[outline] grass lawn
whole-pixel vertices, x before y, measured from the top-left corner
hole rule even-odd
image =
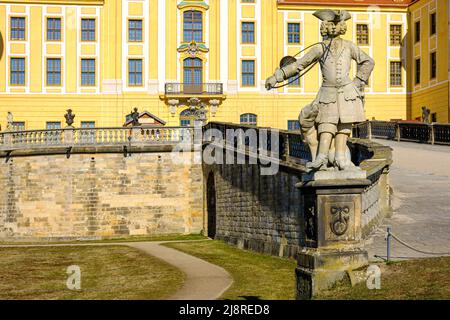
[[[253,300],[257,299],[266,300],[291,300],[295,298],[295,275],[296,261],[291,259],[284,259],[237,249],[220,241],[204,241],[206,242],[184,243],[178,243],[164,244],[167,246],[195,256],[222,267],[230,273],[234,280],[232,287],[221,297],[222,299],[241,300]]]
[[[234,284],[222,297],[222,299],[238,299],[286,300],[295,298],[295,287],[296,283],[295,274],[296,261],[291,259],[284,259],[241,250],[219,241],[210,241],[206,242],[184,243],[173,243],[165,245],[200,258],[222,267],[228,271],[234,279]],[[390,264],[379,264],[382,272],[381,285],[381,290],[368,290],[365,282],[352,288],[349,284],[345,286],[340,286],[320,295],[317,299],[340,300],[397,300],[412,299],[416,300],[427,299],[450,299],[450,257],[407,261]]]
[[[184,273],[160,260],[145,254],[136,249],[123,246],[88,246],[90,247],[14,248],[0,248],[0,299],[150,299],[154,300],[166,298],[177,291],[181,286],[184,280]],[[67,268],[72,265],[78,265],[81,270],[81,291],[70,291],[65,284],[68,278]]]
[[[382,272],[381,283],[381,290],[371,290],[367,289],[366,283],[361,283],[353,288],[349,287],[341,286],[321,295],[318,299],[328,299],[351,300],[358,299],[365,300],[450,300],[450,256],[443,258],[437,258],[399,262],[387,265],[379,265]]]

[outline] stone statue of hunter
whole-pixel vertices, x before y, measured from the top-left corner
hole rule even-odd
[[[277,84],[297,75],[314,63],[319,61],[323,77],[322,86],[314,102],[304,108],[300,115],[300,122],[305,140],[311,149],[313,156],[313,161],[307,164],[307,168],[311,171],[327,170],[329,165],[342,171],[349,170],[355,167],[351,160],[346,143],[351,133],[352,124],[366,121],[364,110],[364,90],[375,65],[374,60],[353,43],[341,38],[347,31],[346,21],[352,18],[346,10],[338,11],[325,9],[317,11],[313,14],[322,21],[321,32],[324,37],[324,41],[314,46],[300,59],[282,68],[278,68],[273,76],[269,77],[266,82],[266,87],[269,91]],[[352,59],[356,61],[357,65],[356,77],[352,80],[350,74]],[[334,155],[329,151],[335,149]]]

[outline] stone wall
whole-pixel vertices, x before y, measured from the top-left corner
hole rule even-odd
[[[68,158],[64,155],[42,155],[14,157],[9,159],[3,158],[0,164],[0,230],[1,240],[34,239],[108,238],[141,235],[155,235],[175,233],[198,233],[202,230],[203,217],[202,166],[190,163],[194,152],[183,153],[184,164],[177,164],[172,161],[171,152],[154,152],[150,153],[137,153],[127,157],[120,153],[74,154]]]
[[[208,199],[209,182],[213,181],[215,190],[216,202],[216,238],[239,247],[278,256],[296,257],[298,249],[317,245],[317,234],[312,230],[311,221],[317,213],[318,204],[313,201],[296,186],[301,180],[303,172],[298,169],[298,164],[285,163],[280,166],[280,172],[273,176],[263,176],[259,174],[260,165],[207,165],[203,165],[205,198]],[[360,164],[363,169],[367,171],[369,185],[361,194],[361,219],[362,237],[366,238],[381,222],[384,217],[391,212],[389,177],[389,167],[392,162],[392,154],[391,149],[372,142],[353,140],[351,149],[355,163]],[[207,219],[211,218],[208,213],[205,220],[204,229],[208,228]],[[340,188],[337,183],[331,187]],[[215,179],[210,179],[212,174]]]
[[[295,186],[300,180],[297,174],[280,171],[276,176],[262,176],[259,172],[259,165],[204,165],[204,178],[205,184],[209,175],[213,173],[216,193],[216,238],[238,246],[239,247],[278,256],[295,256],[299,245],[304,245],[305,238],[304,223],[301,201],[301,194]],[[204,190],[208,189],[205,185]]]

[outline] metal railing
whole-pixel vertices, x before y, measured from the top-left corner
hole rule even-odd
[[[204,83],[198,84],[176,83],[165,83],[165,95],[181,95],[188,94],[211,95],[219,95],[223,94],[223,83]]]
[[[63,129],[41,130],[15,131],[0,133],[0,150],[25,149],[65,146],[99,146],[130,145],[128,144],[141,145],[174,144],[190,139],[193,141],[194,129],[189,127],[165,127],[143,128],[138,127],[130,128],[119,127],[121,128],[69,128]]]
[[[450,145],[450,124],[429,124],[409,122],[383,121],[367,121],[353,127],[353,136],[357,138],[366,139],[386,139],[400,141],[418,142],[421,143]]]

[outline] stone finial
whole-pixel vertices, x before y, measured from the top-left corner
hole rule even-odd
[[[7,130],[11,131],[12,129],[13,131],[13,114],[9,111],[8,110],[7,117]]]
[[[138,108],[134,108],[132,113],[131,114],[132,122],[132,126],[138,126],[140,125],[139,120],[140,113],[138,112]]]
[[[72,113],[72,109],[68,109],[66,114],[64,116],[66,120],[66,123],[68,127],[72,127],[72,126],[74,122],[75,114]]]

